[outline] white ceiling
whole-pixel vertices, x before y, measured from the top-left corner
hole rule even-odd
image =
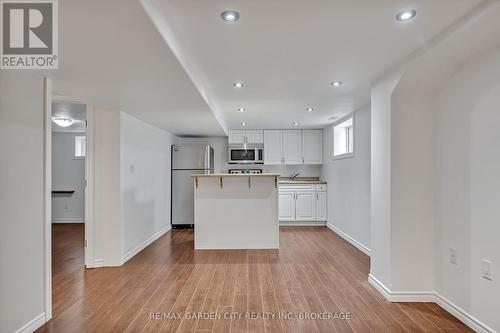
[[[125,111],[145,121],[180,135],[196,135],[219,136],[224,135],[223,129],[193,83],[156,29],[138,1],[134,0],[65,0],[59,2],[59,70],[50,71],[48,75],[53,78],[54,91],[58,94],[94,104],[99,108]]]
[[[78,103],[54,102],[52,104],[52,117],[58,117],[72,119],[76,122],[70,126],[66,127],[62,127],[52,122],[52,132],[85,132],[86,130],[85,124],[86,118],[86,105]]]
[[[332,115],[345,115],[369,103],[370,83],[389,68],[423,46],[434,36],[479,4],[482,0],[349,0],[267,0],[235,1],[221,0],[199,1],[173,0],[143,0],[142,4],[156,26],[195,84],[206,102],[218,118],[224,120],[230,128],[239,128],[242,121],[246,122],[249,128],[289,128],[294,120],[303,128],[325,127]],[[417,9],[416,19],[401,24],[395,21],[395,16],[399,11],[409,8]],[[242,15],[240,21],[232,24],[220,20],[221,11],[234,9]],[[344,81],[341,88],[332,88],[329,83],[336,80]],[[231,85],[236,81],[244,81],[244,89],[238,90]],[[237,107],[247,108],[245,113],[236,112]],[[308,107],[314,107],[314,112],[304,111]]]

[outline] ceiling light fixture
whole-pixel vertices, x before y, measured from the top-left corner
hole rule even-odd
[[[305,109],[307,110],[306,111],[310,112],[314,111],[314,109],[310,107]]]
[[[244,112],[245,110],[245,108],[237,108],[237,111],[240,112]]]
[[[292,124],[293,126],[297,126],[300,124],[297,122],[293,122]]]
[[[233,82],[233,86],[236,88],[241,88],[245,85],[244,84],[243,82],[235,82],[234,84]]]
[[[241,126],[245,126],[248,124],[245,122],[243,122],[242,121]]]
[[[229,11],[224,11],[221,15],[222,19],[227,22],[234,22],[238,21],[240,16],[239,13],[233,10],[227,10]]]
[[[342,85],[344,83],[341,81],[333,81],[335,82],[331,82],[331,85],[335,87],[338,87]]]
[[[52,119],[58,126],[63,127],[68,127],[74,124],[75,122],[75,120],[67,118],[61,117],[53,117]]]
[[[416,15],[416,11],[414,10],[406,10],[401,12],[396,15],[396,20],[399,21],[407,21],[415,17]]]

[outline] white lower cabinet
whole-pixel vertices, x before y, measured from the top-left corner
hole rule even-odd
[[[321,221],[327,221],[327,193],[325,192],[316,192],[316,212],[315,216],[316,220]]]
[[[327,220],[327,193],[325,184],[309,185],[288,184],[279,186],[279,219],[281,225],[324,225]]]
[[[315,192],[296,192],[295,216],[295,220],[315,220],[315,205],[316,207]]]
[[[279,220],[282,221],[293,221],[295,218],[295,193],[293,192],[280,192],[279,195]]]

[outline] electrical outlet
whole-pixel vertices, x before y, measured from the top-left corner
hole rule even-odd
[[[449,259],[450,263],[457,265],[457,256],[456,249],[451,248],[449,252]]]
[[[130,165],[129,168],[130,173],[134,173],[135,171],[135,166],[134,165]]]
[[[492,262],[484,259],[482,261],[482,274],[483,278],[484,278],[491,281],[493,278],[491,271],[491,266]]]
[[[65,204],[64,209],[67,210],[68,210],[68,204]]]

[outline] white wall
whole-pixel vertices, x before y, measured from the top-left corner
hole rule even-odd
[[[85,158],[75,158],[74,154],[75,150],[75,136],[85,136],[85,133],[53,132],[52,135],[52,190],[74,190],[74,194],[52,194],[52,223],[85,223]]]
[[[170,222],[171,200],[171,180],[170,176],[171,158],[170,148],[176,141],[176,137],[168,132],[143,122],[121,111],[120,116],[120,145],[121,203],[123,230],[123,246],[122,255],[126,260],[136,253],[150,239],[166,232],[171,228]]]
[[[422,89],[413,71],[419,71],[420,67],[406,71],[392,94],[391,109],[391,245],[392,291],[433,292],[435,288],[434,242],[435,238],[434,229],[435,195],[434,187],[435,181],[435,139],[436,135],[435,118],[431,95],[426,90]]]
[[[370,249],[370,133],[370,107],[365,107],[354,113],[354,145],[355,153],[354,157],[342,159],[333,159],[333,148],[334,124],[324,129],[324,162],[322,170],[322,179],[328,181],[328,223],[332,225],[353,239],[367,249]]]
[[[121,204],[120,181],[120,113],[117,111],[112,111],[100,109],[95,109],[94,142],[94,189],[95,197],[94,212],[95,228],[94,232],[95,236],[95,246],[94,253],[96,265],[113,266],[117,266],[121,265],[122,259],[122,241]]]
[[[28,71],[2,71],[0,77],[0,271],[0,332],[14,332],[44,313],[44,183],[44,145],[43,78]]]
[[[500,233],[500,210],[499,199],[500,179],[499,175],[500,165],[500,47],[496,47],[488,52],[479,54],[465,63],[449,78],[436,97],[438,146],[436,155],[438,180],[436,186],[438,207],[437,212],[436,238],[437,256],[437,288],[438,292],[496,330],[500,330],[500,303],[496,295],[500,295],[500,244],[498,240]],[[493,281],[489,281],[481,277],[481,259],[492,260]],[[449,252],[452,248],[457,250],[457,265],[449,263]]]
[[[373,85],[371,95],[371,172],[370,179],[371,189],[370,202],[371,240],[370,244],[372,253],[370,271],[371,275],[390,289],[392,285],[391,272],[391,233],[391,139],[391,97],[394,89],[401,76],[401,72],[395,71],[388,74]]]
[[[283,176],[288,176],[295,172],[299,172],[301,176],[319,177],[321,174],[321,165],[286,165],[282,166],[276,165],[260,165],[228,164],[228,150],[227,137],[192,138],[187,137],[179,138],[179,144],[210,144],[214,149],[214,170],[217,174],[219,172],[226,173],[230,169],[241,169],[252,168],[261,169],[265,172],[275,172],[279,173]]]

